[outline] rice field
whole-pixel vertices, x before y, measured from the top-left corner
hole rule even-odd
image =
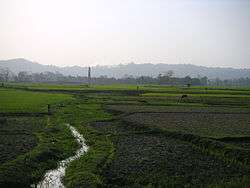
[[[47,105],[50,104],[52,105],[67,101],[72,100],[72,96],[64,94],[56,94],[37,92],[25,91],[21,90],[9,89],[0,89],[0,111],[1,113],[12,112],[47,112]]]
[[[47,170],[55,168],[58,162],[74,154],[78,147],[65,123],[72,125],[83,135],[89,148],[88,152],[79,159],[74,161],[66,168],[66,173],[62,183],[67,187],[179,187],[250,187],[250,88],[193,87],[189,88],[183,87],[148,85],[140,85],[138,90],[136,85],[93,85],[89,87],[85,85],[41,84],[18,84],[12,83],[0,89],[0,147],[1,151],[0,160],[0,186],[24,187],[40,181]],[[53,113],[48,114],[47,110],[48,103],[52,106]],[[186,99],[179,100],[183,94],[187,95]]]

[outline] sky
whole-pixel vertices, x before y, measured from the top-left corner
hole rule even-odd
[[[105,65],[124,64],[132,62],[137,63],[163,63],[172,64],[185,63],[203,66],[222,67],[250,68],[250,1],[246,0],[0,0],[0,60],[23,58],[43,64],[51,64],[61,66],[70,66],[77,65],[82,66]]]

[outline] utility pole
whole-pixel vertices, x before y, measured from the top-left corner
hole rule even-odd
[[[90,88],[91,82],[91,67],[89,67],[88,70],[88,85]]]

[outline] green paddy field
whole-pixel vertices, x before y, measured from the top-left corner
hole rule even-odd
[[[41,181],[46,171],[57,167],[58,162],[73,155],[79,147],[66,124],[74,126],[85,139],[89,149],[82,157],[70,163],[62,180],[65,187],[73,188],[80,187],[182,187],[235,187],[250,188],[250,88],[194,87],[185,87],[150,85],[94,85],[90,86],[84,85],[24,84],[10,83],[0,88],[0,187],[28,187]],[[47,113],[47,104],[51,106],[52,114]],[[187,95],[186,98],[181,99],[181,95]]]

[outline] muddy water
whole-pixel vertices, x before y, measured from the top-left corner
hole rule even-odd
[[[67,125],[70,129],[73,135],[79,144],[80,144],[81,148],[77,150],[75,155],[64,160],[59,162],[58,168],[53,170],[50,170],[45,174],[44,179],[35,186],[33,187],[42,188],[64,188],[64,186],[62,182],[62,178],[65,174],[65,170],[69,163],[76,159],[77,159],[82,155],[88,150],[88,146],[85,144],[85,140],[79,132],[73,127],[68,124]]]

